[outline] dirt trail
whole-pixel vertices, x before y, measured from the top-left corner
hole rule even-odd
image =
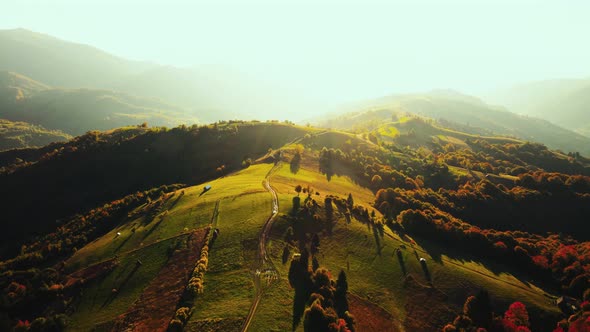
[[[278,213],[278,196],[276,192],[272,187],[270,183],[270,176],[281,166],[280,161],[268,172],[262,184],[265,189],[272,195],[272,210],[271,214],[266,221],[263,227],[259,237],[258,249],[256,255],[256,260],[252,271],[255,288],[255,297],[253,301],[248,314],[240,331],[247,331],[258,306],[265,289],[265,285],[262,281],[266,281],[266,286],[278,279],[279,275],[271,260],[268,256],[266,250],[266,245],[270,231]]]

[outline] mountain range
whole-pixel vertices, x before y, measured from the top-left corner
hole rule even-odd
[[[340,106],[335,114],[316,111],[314,104],[292,92],[221,67],[183,68],[126,60],[89,46],[72,43],[22,29],[0,31],[0,177],[3,195],[0,201],[0,331],[205,331],[382,332],[425,331],[572,332],[588,330],[590,313],[590,158],[590,138],[584,135],[585,80],[557,81],[514,90],[493,102],[451,90],[389,95]],[[314,123],[294,124],[314,114]],[[541,117],[555,116],[555,124]]]
[[[496,91],[484,97],[488,102],[504,105],[514,112],[521,114],[525,114],[549,120],[559,125],[590,137],[590,79],[564,79],[562,80],[550,80],[527,83]]]
[[[371,110],[374,120],[387,119],[391,111],[403,111],[461,125],[475,133],[506,135],[526,140],[542,142],[553,148],[568,152],[579,152],[586,155],[590,154],[590,140],[585,134],[588,121],[585,110],[588,82],[584,80],[549,81],[511,89],[488,99],[508,107],[492,106],[475,97],[448,90],[437,90],[425,93],[393,95],[342,106],[336,114],[331,114],[328,122],[316,121],[318,112],[311,103],[291,92],[258,81],[239,72],[216,66],[204,68],[181,68],[127,60],[86,45],[78,44],[22,29],[0,31],[0,46],[7,51],[0,55],[0,116],[8,121],[24,122],[76,136],[90,130],[102,130],[144,123],[154,126],[174,126],[180,124],[206,123],[226,119],[272,119],[278,114],[293,118],[304,119],[306,114],[316,114],[315,122],[342,128],[335,119],[345,113],[355,113]],[[522,113],[528,116],[519,116],[514,113]]]

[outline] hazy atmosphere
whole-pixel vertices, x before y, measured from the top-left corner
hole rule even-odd
[[[129,331],[182,332],[590,332],[590,0],[523,1],[395,0],[300,0],[244,1],[0,0],[0,331],[27,332]]]
[[[26,1],[4,1],[0,15],[0,27],[4,29],[23,28],[51,35],[65,40],[87,44],[124,58],[185,67],[215,64],[283,90],[287,90],[312,101],[332,104],[404,92],[424,91],[436,88],[450,88],[473,94],[482,94],[495,89],[529,81],[560,78],[584,78],[588,76],[590,48],[585,41],[590,30],[590,4],[586,1],[279,1],[69,1]]]

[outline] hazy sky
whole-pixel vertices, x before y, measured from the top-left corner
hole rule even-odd
[[[293,1],[206,1],[38,0],[3,0],[0,9],[0,28],[20,27],[95,46],[122,57],[180,66],[211,64],[229,65],[272,82],[293,87],[314,97],[341,101],[378,96],[398,92],[428,90],[434,88],[453,88],[471,93],[478,93],[519,82],[541,79],[590,76],[590,0],[525,1],[511,0],[479,1],[475,0],[457,1],[393,1],[318,1],[297,0]]]

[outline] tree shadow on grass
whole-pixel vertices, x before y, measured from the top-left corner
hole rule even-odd
[[[377,227],[372,227],[373,231],[373,235],[374,235],[377,252],[378,255],[381,256],[381,249],[382,251],[381,242],[381,237]]]
[[[181,191],[181,192],[176,198],[170,205],[167,209],[168,210],[172,210],[175,206],[180,200],[184,195],[184,191]]]
[[[432,258],[432,260],[442,265],[449,264],[456,264],[475,263],[480,265],[491,272],[489,277],[498,279],[501,274],[505,273],[513,276],[521,282],[526,287],[532,287],[531,282],[551,292],[560,293],[559,285],[548,276],[527,272],[525,264],[520,268],[512,262],[505,262],[505,258],[501,256],[486,256],[477,252],[477,248],[468,248],[465,250],[454,247],[454,243],[442,244],[438,244],[429,240],[420,239],[419,244]],[[445,262],[441,259],[443,254],[449,259],[457,262]],[[472,271],[475,273],[486,274],[478,271]],[[470,270],[472,268],[464,267]]]
[[[442,252],[440,247],[428,241],[421,241],[420,246],[427,252],[429,256],[431,256],[432,260],[439,264],[444,265],[443,261],[442,260]]]
[[[120,284],[118,288],[113,289],[117,291],[110,292],[112,293],[110,294],[102,305],[101,308],[103,308],[108,305],[114,300],[129,281],[142,265],[138,263],[136,263],[133,269]]]
[[[304,292],[299,291],[299,292],[296,291],[294,296],[293,307],[293,314],[292,331],[295,331],[299,325],[303,316],[305,309],[305,305],[308,298],[307,294]]]
[[[152,227],[151,227],[149,231],[144,234],[143,239],[145,239],[151,235],[159,225],[163,222],[165,218],[164,216],[159,216],[160,220],[156,222],[156,224]]]
[[[117,247],[115,250],[115,252],[119,252],[122,247],[132,238],[135,233],[130,233],[132,234],[128,236],[125,240],[121,241],[121,242]]]
[[[420,264],[424,273],[426,280],[430,283],[432,283],[432,280],[430,272],[427,264],[425,260],[420,260]]]
[[[403,275],[405,276],[407,275],[407,271],[404,259],[403,260],[403,255],[401,250],[397,249],[399,250],[396,250],[396,255],[398,259]]]

